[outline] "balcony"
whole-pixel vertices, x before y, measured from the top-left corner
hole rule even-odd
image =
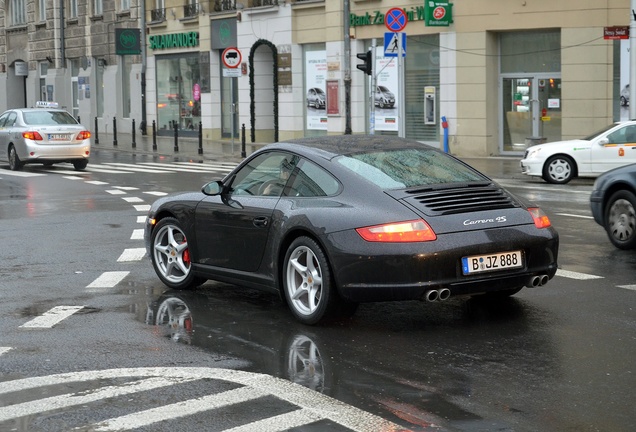
[[[237,0],[214,0],[213,3],[213,11],[216,12],[232,11],[236,10],[236,4]]]
[[[252,0],[251,3],[251,7],[270,6],[275,6],[279,5],[279,0]]]
[[[184,13],[184,17],[185,19],[197,17],[199,14],[200,10],[200,6],[197,2],[197,4],[187,4],[183,6]]]
[[[151,21],[151,23],[158,23],[166,21],[166,11],[165,7],[160,9],[154,9],[150,11]]]

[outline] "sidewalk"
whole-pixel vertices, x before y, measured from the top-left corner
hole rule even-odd
[[[164,136],[156,136],[156,148],[155,150],[152,135],[146,135],[136,134],[134,146],[131,133],[117,133],[117,145],[114,144],[114,135],[101,133],[98,135],[99,143],[95,143],[95,137],[93,137],[93,151],[103,151],[124,152],[140,154],[150,154],[172,158],[185,158],[190,160],[207,161],[225,161],[238,163],[244,159],[241,155],[242,151],[242,143],[240,138],[234,140],[233,145],[231,139],[215,141],[211,140],[203,140],[200,149],[198,137],[178,137],[176,148],[174,137]],[[505,178],[528,179],[528,177],[522,174],[519,163],[521,156],[493,156],[491,157],[461,157],[460,159],[480,171],[493,178]],[[265,144],[254,144],[246,142],[245,147],[246,157]]]

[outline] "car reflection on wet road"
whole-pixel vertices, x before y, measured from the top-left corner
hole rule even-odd
[[[541,329],[549,316],[518,298],[505,299],[500,302],[482,302],[477,299],[452,301],[433,307],[416,302],[362,305],[360,315],[350,320],[336,321],[322,327],[308,327],[294,321],[278,299],[267,294],[222,284],[208,282],[203,290],[190,292],[168,291],[148,299],[147,307],[137,306],[147,312],[139,318],[176,342],[191,344],[216,354],[222,353],[246,360],[252,365],[245,370],[284,378],[415,430],[442,425],[453,430],[533,430],[543,422],[536,416],[543,402],[531,402],[535,409],[526,404],[544,390],[531,387],[557,378],[560,374],[553,343]],[[494,406],[474,406],[487,393]],[[509,395],[496,396],[504,387]],[[514,364],[525,357],[525,364]]]

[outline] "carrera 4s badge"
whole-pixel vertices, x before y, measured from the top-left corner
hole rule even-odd
[[[499,216],[495,218],[484,219],[470,220],[465,220],[463,223],[464,226],[468,226],[481,224],[498,223],[506,222],[506,216]]]

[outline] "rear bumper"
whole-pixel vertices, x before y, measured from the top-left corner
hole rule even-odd
[[[512,289],[526,286],[534,276],[547,275],[550,279],[556,274],[559,242],[557,232],[551,228],[538,230],[533,226],[519,226],[503,229],[478,231],[443,235],[433,242],[398,244],[389,245],[369,243],[346,233],[338,233],[339,239],[332,238],[332,244],[347,245],[348,254],[341,250],[329,251],[335,279],[342,297],[354,302],[409,300],[420,300],[429,289],[449,288],[452,295],[470,295],[494,291]],[[522,249],[525,263],[522,268],[463,275],[461,259],[466,256],[509,251]]]
[[[73,144],[40,145],[31,143],[26,143],[23,154],[19,156],[22,161],[26,163],[32,162],[53,161],[65,161],[83,159],[87,159],[90,157],[91,145],[85,143]]]

